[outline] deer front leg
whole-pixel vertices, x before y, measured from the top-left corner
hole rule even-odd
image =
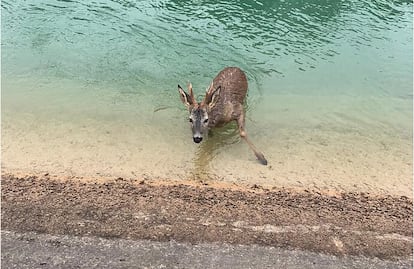
[[[256,148],[253,144],[249,139],[246,132],[245,127],[245,122],[244,113],[242,112],[238,119],[237,117],[237,122],[239,130],[240,135],[246,142],[254,153],[257,158],[261,164],[266,165],[267,165],[267,161],[263,154],[259,151]]]

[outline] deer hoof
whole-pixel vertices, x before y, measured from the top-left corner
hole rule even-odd
[[[263,154],[259,153],[257,153],[256,156],[259,162],[263,165],[267,165],[268,163]]]

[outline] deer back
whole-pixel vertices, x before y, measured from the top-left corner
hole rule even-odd
[[[219,87],[221,88],[219,94],[218,99],[214,106],[210,108],[208,112],[209,118],[209,127],[219,126],[236,119],[243,113],[243,105],[248,87],[246,75],[242,70],[236,67],[227,67],[220,72],[214,79],[210,87],[215,89]]]

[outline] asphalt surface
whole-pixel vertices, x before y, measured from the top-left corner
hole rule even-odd
[[[144,240],[106,239],[94,237],[80,237],[64,235],[56,236],[31,233],[18,233],[2,231],[2,258],[1,262],[2,268],[13,268],[26,269],[40,268],[44,269],[67,268],[109,268],[113,269],[122,268],[191,268],[195,269],[222,268],[232,268],[236,269],[249,268],[275,268],[298,269],[307,268],[312,269],[365,268],[386,269],[412,268],[412,261],[408,260],[402,261],[384,261],[377,258],[355,257],[340,257],[309,252],[310,251],[286,250],[278,248],[253,245],[246,246],[242,245],[218,244],[196,244],[180,243],[175,241],[159,242]]]

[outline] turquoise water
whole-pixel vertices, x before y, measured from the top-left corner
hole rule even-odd
[[[336,190],[368,181],[368,188],[393,189],[397,192],[411,187],[412,157],[413,39],[412,1],[239,1],[233,4],[226,1],[76,1],[69,0],[32,1],[2,1],[2,170],[28,170],[86,176],[106,175],[113,176],[185,179],[195,176],[241,182],[256,182],[273,185],[314,186],[325,185]],[[199,146],[192,143],[185,110],[179,99],[176,86],[191,81],[199,97],[217,73],[225,66],[239,66],[248,74],[249,94],[247,100],[247,129],[256,146],[263,151],[270,165],[263,168],[255,162],[254,157],[231,126],[219,130],[205,143]]]

